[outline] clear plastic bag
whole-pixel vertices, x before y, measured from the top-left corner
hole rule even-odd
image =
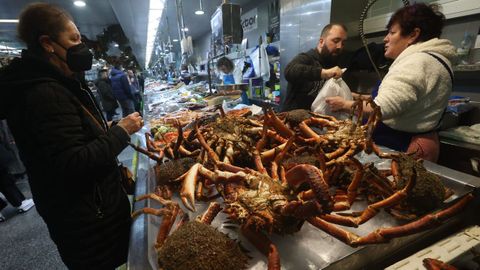
[[[324,101],[328,97],[340,96],[346,100],[353,100],[351,92],[347,84],[340,78],[338,79],[332,78],[327,80],[320,91],[312,104],[311,109],[314,112],[333,116],[339,119],[345,119],[349,117],[349,113],[343,112],[332,112],[329,107],[329,105]]]

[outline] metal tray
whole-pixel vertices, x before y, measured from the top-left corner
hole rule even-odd
[[[296,234],[283,236],[275,235],[270,236],[271,240],[277,245],[281,258],[282,269],[361,269],[382,260],[400,250],[408,247],[414,251],[419,248],[414,243],[424,239],[438,239],[439,235],[448,228],[458,225],[460,217],[454,217],[434,229],[409,236],[393,239],[388,243],[353,248],[349,246],[307,223]],[[480,178],[458,172],[426,161],[424,167],[440,176],[446,186],[452,189],[455,193],[448,201],[454,200],[471,192],[480,184]],[[252,258],[249,265],[249,269],[267,269],[266,258],[262,255],[245,239],[234,230],[224,228],[225,215],[221,212],[214,221],[212,225],[233,238],[238,238],[244,247],[248,249]],[[144,217],[145,221],[145,234],[148,268],[157,269],[157,256],[153,248],[161,218],[148,215]],[[361,236],[381,227],[388,227],[400,225],[400,223],[382,210],[378,215],[358,228],[345,228]],[[154,162],[150,162],[150,167],[148,171],[145,192],[152,192],[155,187],[155,177],[153,169]],[[197,213],[189,213],[191,219],[204,212],[207,204],[202,202],[196,202]],[[366,208],[366,203],[358,202],[351,209],[356,211]],[[146,206],[157,208],[161,206],[155,201],[147,201]],[[143,252],[136,248],[133,252]],[[143,254],[137,254],[137,257],[144,257]],[[174,198],[181,204],[179,199]],[[147,269],[144,267],[136,269]],[[371,161],[376,159],[371,157]]]

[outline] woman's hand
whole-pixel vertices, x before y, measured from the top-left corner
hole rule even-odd
[[[325,102],[329,105],[330,109],[334,112],[341,111],[347,111],[351,108],[352,104],[352,102],[348,101],[343,98],[339,96],[334,96],[336,97],[327,97],[325,100]]]
[[[335,67],[328,69],[322,69],[321,72],[321,78],[324,79],[328,79],[332,78],[332,77],[337,79],[341,77],[343,73],[342,69],[340,67],[336,66]]]
[[[144,124],[144,122],[142,118],[138,112],[135,112],[123,118],[119,121],[117,125],[121,127],[130,135],[134,134],[136,132],[141,129]]]

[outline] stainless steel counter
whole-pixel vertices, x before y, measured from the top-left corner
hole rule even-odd
[[[405,254],[417,251],[426,243],[441,239],[450,233],[466,225],[469,216],[473,216],[473,205],[465,211],[444,223],[428,231],[395,239],[388,243],[354,248],[348,246],[324,232],[306,223],[298,233],[284,236],[272,235],[271,239],[278,247],[282,262],[282,269],[376,269],[383,263],[382,268],[391,263],[403,258]],[[132,227],[128,269],[156,269],[156,255],[153,248],[153,244],[160,221],[158,217],[142,215],[134,221]],[[449,202],[474,190],[480,186],[480,178],[469,175],[429,162],[425,162],[426,168],[439,175],[447,186],[456,192]],[[222,212],[214,221],[212,225],[220,230],[241,241],[243,246],[250,251],[249,255],[253,257],[250,261],[249,269],[266,269],[266,260],[240,235],[222,225],[226,217]],[[153,191],[155,178],[152,167],[155,163],[140,155],[136,195]],[[400,225],[401,224],[382,210],[376,217],[357,228],[345,228],[359,235],[364,235],[378,228]],[[134,211],[145,206],[160,207],[156,202],[135,202]],[[196,204],[198,211],[194,213],[189,213],[192,218],[201,213],[206,205],[200,202]],[[366,207],[366,203],[356,203],[351,210],[358,211]],[[470,205],[478,204],[478,200]]]

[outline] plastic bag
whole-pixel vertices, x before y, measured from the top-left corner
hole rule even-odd
[[[264,44],[260,45],[262,46],[256,48],[250,55],[250,57],[253,63],[254,69],[257,77],[262,77],[264,81],[268,81],[270,78],[270,65],[268,60],[268,56]]]
[[[324,101],[328,97],[338,96],[342,97],[346,100],[353,100],[351,92],[347,84],[340,78],[338,79],[332,78],[327,80],[317,95],[317,96],[312,104],[311,109],[314,112],[333,116],[337,118],[342,120],[349,117],[349,113],[343,112],[332,112],[329,107],[329,105]]]

